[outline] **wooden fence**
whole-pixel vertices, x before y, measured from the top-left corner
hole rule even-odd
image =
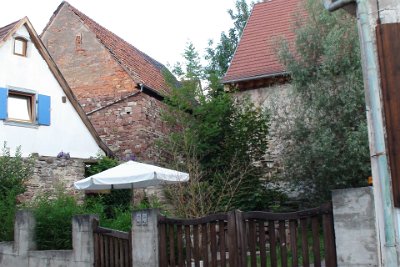
[[[160,247],[160,266],[164,267],[171,266],[193,266],[197,267],[218,266],[240,267],[245,266],[269,266],[273,267],[282,266],[310,266],[310,262],[316,267],[320,266],[323,261],[326,267],[336,267],[336,253],[331,204],[327,204],[317,208],[290,213],[249,212],[234,211],[224,214],[217,214],[197,219],[185,220],[163,217],[159,217]]]
[[[98,226],[98,222],[96,220],[93,231],[94,237],[94,261],[95,259],[94,267],[132,267],[132,260],[131,233],[119,231],[101,227]]]

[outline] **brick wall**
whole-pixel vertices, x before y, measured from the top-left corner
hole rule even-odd
[[[160,117],[160,113],[165,104],[143,93],[138,94],[92,114],[89,117],[104,142],[122,159],[127,156],[134,155],[140,160],[156,162],[159,162],[160,156],[155,144],[156,140],[161,136],[166,133],[166,128]]]
[[[76,15],[63,5],[56,18],[43,34],[42,39],[86,113],[90,114],[89,118],[102,139],[119,158],[124,158],[133,154],[140,160],[155,162],[159,161],[154,142],[163,132],[164,126],[160,119],[160,111],[163,106],[159,101],[143,93],[112,105],[108,106],[116,100],[121,99],[139,91],[137,85],[118,63],[110,53],[99,41],[93,33],[84,25]],[[105,106],[107,107],[92,114],[90,112]]]

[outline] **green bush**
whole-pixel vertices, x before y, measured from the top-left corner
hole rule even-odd
[[[23,159],[21,153],[21,149],[18,147],[13,157],[11,154],[10,150],[4,142],[0,157],[0,226],[1,224],[0,233],[0,241],[13,241],[13,230],[15,213],[17,209],[17,202],[16,197],[25,191],[25,187],[24,182],[31,176],[33,168],[33,161],[31,157]]]
[[[34,212],[36,220],[36,227],[35,231],[37,244],[39,250],[62,249],[72,249],[72,226],[71,222],[74,215],[86,213],[83,207],[78,205],[74,197],[59,193],[55,199],[49,199],[47,195],[44,195],[37,198],[33,204],[34,206]]]
[[[34,212],[36,220],[36,227],[35,231],[37,244],[39,250],[72,249],[72,220],[73,216],[83,214],[97,214],[99,217],[100,226],[122,231],[129,231],[132,225],[131,218],[131,209],[121,206],[106,206],[100,199],[92,198],[88,199],[85,203],[80,205],[74,197],[59,191],[55,199],[50,199],[48,195],[44,195],[40,196],[32,203],[31,207]],[[143,202],[135,208],[138,209],[160,207],[162,206],[156,197],[150,197],[146,203]],[[112,217],[108,216],[111,208]],[[0,204],[0,212],[2,207]]]
[[[16,197],[17,195],[16,191],[10,191],[7,195],[0,200],[0,226],[1,224],[0,231],[0,241],[13,241],[13,237],[14,221],[15,213],[17,209],[16,201]]]

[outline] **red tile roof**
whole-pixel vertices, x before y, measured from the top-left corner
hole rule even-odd
[[[12,31],[15,25],[16,25],[22,20],[18,20],[18,21],[12,23],[0,28],[0,41],[4,40],[2,39],[5,38],[8,34],[8,33]]]
[[[169,93],[169,88],[164,78],[163,72],[167,69],[165,66],[139,50],[127,42],[110,31],[103,27],[68,3],[64,1],[56,11],[60,10],[63,5],[65,5],[80,18],[85,25],[94,33],[98,39],[110,52],[119,63],[128,73],[136,83],[141,83],[162,95]],[[48,24],[49,25],[56,15],[55,13]]]
[[[303,10],[303,0],[265,0],[265,2],[255,4],[251,14],[244,30],[240,41],[229,68],[223,80],[224,83],[233,82],[243,80],[249,80],[271,75],[271,76],[285,73],[285,67],[280,63],[276,53],[276,41],[282,37],[289,41],[289,43],[293,43],[295,39],[295,34],[293,30],[293,24],[295,21],[295,15]]]

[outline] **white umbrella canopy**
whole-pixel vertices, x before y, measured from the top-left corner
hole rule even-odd
[[[79,190],[96,190],[117,189],[121,189],[144,188],[150,186],[154,186],[162,184],[170,184],[188,181],[189,177],[188,173],[181,172],[152,165],[131,161],[127,162],[89,177],[78,181],[74,183],[75,188]]]

